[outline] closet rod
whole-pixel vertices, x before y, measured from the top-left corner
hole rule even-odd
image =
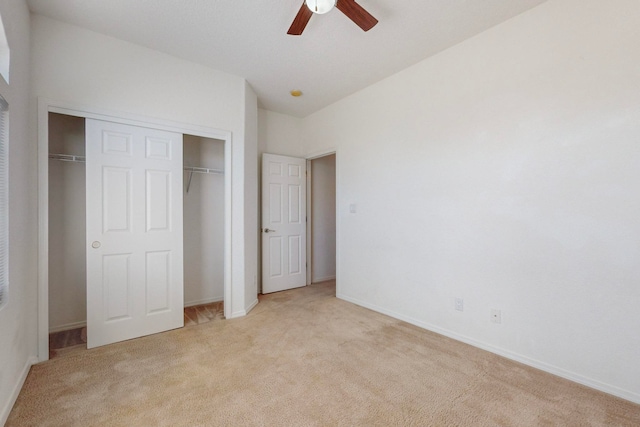
[[[85,156],[74,155],[62,154],[50,153],[48,157],[51,159],[56,160],[68,162],[72,162],[83,163],[85,162]]]
[[[184,170],[187,171],[195,173],[216,174],[224,174],[224,171],[222,170],[206,168],[198,167],[185,167]]]
[[[224,174],[224,171],[222,170],[208,168],[196,167],[184,167],[185,171],[189,172],[189,176],[186,191],[188,194],[193,174],[193,173],[212,174]],[[63,154],[51,153],[47,156],[51,159],[68,162],[85,163],[86,159],[85,156]]]
[[[48,158],[55,160],[71,162],[79,162],[84,163],[86,160],[85,156],[53,153],[49,153]],[[224,174],[224,171],[222,170],[208,168],[196,167],[185,167],[184,170],[193,173],[218,174]]]

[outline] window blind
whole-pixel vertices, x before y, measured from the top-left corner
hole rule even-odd
[[[0,95],[0,309],[6,304],[8,291],[8,199],[8,194],[9,190],[8,185],[8,141],[9,137],[8,126],[9,128],[8,117],[9,113],[8,108],[8,104]]]

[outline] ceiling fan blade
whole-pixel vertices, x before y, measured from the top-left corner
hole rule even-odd
[[[292,35],[301,35],[309,21],[313,13],[306,5],[304,2],[303,3],[287,33],[287,34]]]
[[[338,0],[336,6],[341,11],[365,32],[374,27],[379,21],[353,0]]]

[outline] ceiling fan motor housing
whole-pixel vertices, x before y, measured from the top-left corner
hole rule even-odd
[[[337,0],[306,0],[305,2],[308,8],[313,12],[317,14],[324,14],[332,10],[336,6]]]

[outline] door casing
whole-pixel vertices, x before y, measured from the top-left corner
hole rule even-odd
[[[312,232],[311,227],[312,218],[311,217],[311,184],[312,174],[310,166],[310,162],[315,159],[331,155],[336,156],[336,250],[336,294],[340,296],[340,282],[338,279],[340,276],[340,249],[339,245],[340,239],[340,224],[339,215],[340,209],[339,202],[340,182],[338,149],[334,146],[325,150],[321,150],[308,155],[305,158],[307,162],[307,175],[306,184],[307,188],[306,195],[307,193],[306,204],[307,208],[306,241],[307,248],[306,253],[306,261],[307,267],[306,276],[306,284],[309,285],[312,281],[311,270],[312,272],[312,242],[310,238]],[[262,259],[262,250],[260,250],[261,257]],[[258,263],[261,267],[262,262]],[[259,277],[262,274],[260,270]],[[262,240],[262,233],[260,234]],[[261,243],[258,245],[261,247]]]

